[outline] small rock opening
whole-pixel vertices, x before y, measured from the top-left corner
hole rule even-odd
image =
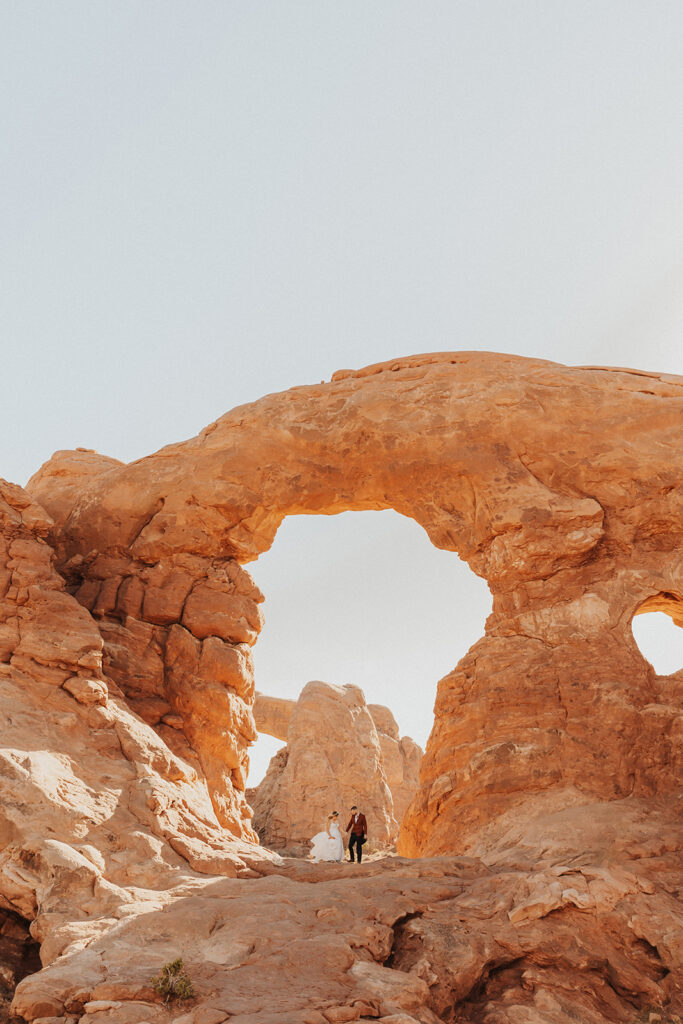
[[[631,625],[634,638],[641,654],[652,666],[658,676],[667,676],[675,674],[683,670],[683,596],[671,593],[660,593],[650,598],[637,610]]]
[[[29,922],[15,912],[0,908],[0,1024],[6,1024],[10,1019],[10,1007],[16,986],[25,977],[40,970],[41,966],[38,943],[32,938],[29,929]]]
[[[262,782],[272,758],[287,744],[282,741],[259,731],[257,738],[249,750],[250,767],[248,779],[247,800],[258,786]]]
[[[388,786],[394,791],[394,780],[414,774],[413,793],[417,787],[419,764],[413,773],[417,747],[424,749],[433,723],[433,708],[438,680],[451,671],[463,654],[482,636],[491,607],[490,588],[454,552],[438,550],[415,522],[391,510],[376,512],[348,512],[332,515],[286,517],[273,544],[249,569],[265,597],[265,623],[254,650],[256,689],[270,699],[300,704],[313,681],[336,692],[308,692],[306,712],[311,733],[310,750],[299,744],[302,763],[294,770],[291,743],[288,772],[296,779],[296,792],[272,792],[273,768],[288,761],[281,756],[288,732],[264,729],[250,752],[248,803],[253,806],[260,786],[268,788],[269,814],[278,821],[278,833],[293,812],[290,803],[313,807],[315,816],[307,825],[312,837],[324,824],[318,820],[326,803],[348,816],[349,803],[364,801],[363,783],[358,780],[357,757],[350,742],[324,744],[324,733],[341,729],[341,715],[357,723],[359,737],[373,725]],[[408,803],[394,793],[395,815],[399,826]],[[321,780],[334,776],[339,786],[329,786],[329,801]],[[258,828],[263,843],[269,846],[268,829]],[[314,697],[321,712],[320,721],[314,721]]]

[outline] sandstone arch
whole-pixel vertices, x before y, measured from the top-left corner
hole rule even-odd
[[[637,608],[634,614],[638,615],[656,612],[661,612],[669,616],[676,625],[683,628],[683,595],[676,593],[658,593],[650,596]]]
[[[207,778],[217,815],[233,833],[252,839],[244,797],[246,745],[253,736],[253,686],[249,650],[260,630],[259,593],[241,567],[267,549],[286,514],[391,508],[420,522],[436,546],[457,551],[490,585],[495,600],[485,636],[440,684],[418,795],[404,823],[401,849],[412,854],[462,849],[484,825],[504,822],[521,802],[551,809],[597,799],[665,793],[674,785],[674,705],[638,652],[628,625],[637,607],[659,593],[681,593],[683,379],[620,369],[580,368],[487,353],[447,353],[409,358],[334,376],[331,383],[293,389],[233,410],[194,438],[125,467],[88,452],[57,453],[30,482],[29,489],[56,520],[51,538],[63,573],[79,600],[100,619],[108,672],[124,687],[131,702],[171,743],[195,749]]]
[[[683,677],[683,597],[679,594],[661,593],[650,596],[636,610],[631,623],[632,632],[640,653],[661,680],[660,685],[665,685],[664,680],[670,676],[675,690],[677,681]]]

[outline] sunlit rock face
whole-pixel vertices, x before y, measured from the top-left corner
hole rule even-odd
[[[91,615],[67,591],[53,564],[53,552],[44,539],[51,525],[49,515],[20,487],[0,481],[0,984],[7,992],[32,966],[32,952],[21,937],[21,920],[31,922],[31,935],[40,945],[42,964],[50,964],[115,926],[120,917],[141,911],[151,903],[161,905],[202,870],[230,876],[254,874],[251,864],[267,859],[267,853],[233,838],[216,820],[205,781],[193,758],[178,755],[132,711],[113,679],[103,670],[103,639]],[[31,976],[19,985],[17,998],[28,991],[27,1018],[52,1015],[39,1009],[63,1010],[65,1003],[39,999]]]
[[[234,834],[250,837],[243,794],[247,745],[253,737],[250,649],[260,628],[260,596],[237,563],[254,559],[271,544],[286,514],[393,508],[421,523],[436,546],[457,551],[490,585],[495,600],[485,636],[441,683],[418,796],[405,818],[399,849],[412,855],[467,849],[485,826],[535,799],[553,810],[585,801],[670,792],[677,747],[675,681],[658,679],[637,651],[628,623],[642,603],[662,595],[674,606],[683,594],[681,559],[683,387],[680,378],[625,370],[578,368],[482,352],[413,357],[335,376],[331,383],[271,395],[227,414],[194,438],[127,466],[103,464],[99,456],[58,454],[32,479],[29,489],[55,517],[52,540],[69,587],[97,618],[104,638],[107,669],[159,730],[174,730],[194,750],[209,781],[215,812]]]
[[[626,1022],[663,1004],[663,1021],[683,1012],[681,924],[680,674],[659,678],[637,652],[629,625],[635,611],[658,608],[681,622],[683,505],[683,380],[632,371],[574,369],[506,356],[458,353],[410,358],[266,398],[230,413],[196,438],[126,467],[86,451],[59,454],[37,474],[27,492],[0,484],[0,932],[28,921],[45,967],[19,981],[11,1007],[18,1020],[100,1024],[221,1024],[325,1024],[369,1018],[399,1023],[548,1024]],[[247,745],[254,732],[250,650],[260,627],[260,596],[240,566],[268,547],[283,515],[391,507],[421,523],[437,546],[455,550],[491,585],[495,603],[484,637],[440,684],[434,726],[420,773],[420,790],[405,816],[400,849],[413,854],[451,852],[449,856],[342,866],[283,862],[254,844],[243,789]],[[195,985],[196,1003],[169,1011],[154,997],[150,977],[180,955]]]
[[[286,746],[276,753],[261,784],[249,794],[254,813],[253,823],[263,844],[273,849],[308,852],[310,838],[323,828],[330,812],[338,809],[343,829],[349,820],[351,806],[356,805],[367,817],[370,849],[396,842],[402,812],[415,795],[422,750],[410,737],[399,738],[398,727],[389,709],[379,705],[367,705],[362,690],[354,685],[336,686],[313,680],[304,687],[297,701],[280,700],[259,694],[255,706],[256,729],[286,741]]]
[[[253,842],[257,839],[249,823],[251,811],[244,798],[248,762],[247,749],[256,737],[251,708],[254,694],[252,647],[263,622],[259,606],[264,598],[249,576],[232,557],[207,557],[190,551],[169,553],[154,559],[132,560],[129,552],[118,550],[94,551],[74,557],[60,567],[72,594],[95,618],[104,643],[104,669],[119,686],[130,708],[152,727],[171,750],[195,764],[207,782],[215,816],[235,837]],[[116,473],[121,464],[87,451],[58,453],[34,479],[34,491],[48,498],[52,510],[64,516],[75,496],[87,490],[89,479]]]

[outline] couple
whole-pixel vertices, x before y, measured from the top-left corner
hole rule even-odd
[[[312,845],[311,851],[314,861],[332,861],[341,862],[344,858],[344,852],[343,839],[338,820],[339,816],[337,811],[333,811],[328,817],[325,830],[315,835],[311,841]],[[362,856],[362,847],[366,840],[367,824],[365,816],[359,812],[355,804],[351,809],[351,816],[345,832],[351,832],[349,839],[349,860],[354,863],[354,848],[356,853],[357,862],[361,864]]]

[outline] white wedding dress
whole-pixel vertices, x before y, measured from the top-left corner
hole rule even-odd
[[[330,836],[328,836],[327,831],[322,831],[316,834],[311,840],[312,846],[310,851],[314,861],[330,861],[339,862],[343,861],[344,851],[342,834],[338,824],[334,821],[330,826]]]

